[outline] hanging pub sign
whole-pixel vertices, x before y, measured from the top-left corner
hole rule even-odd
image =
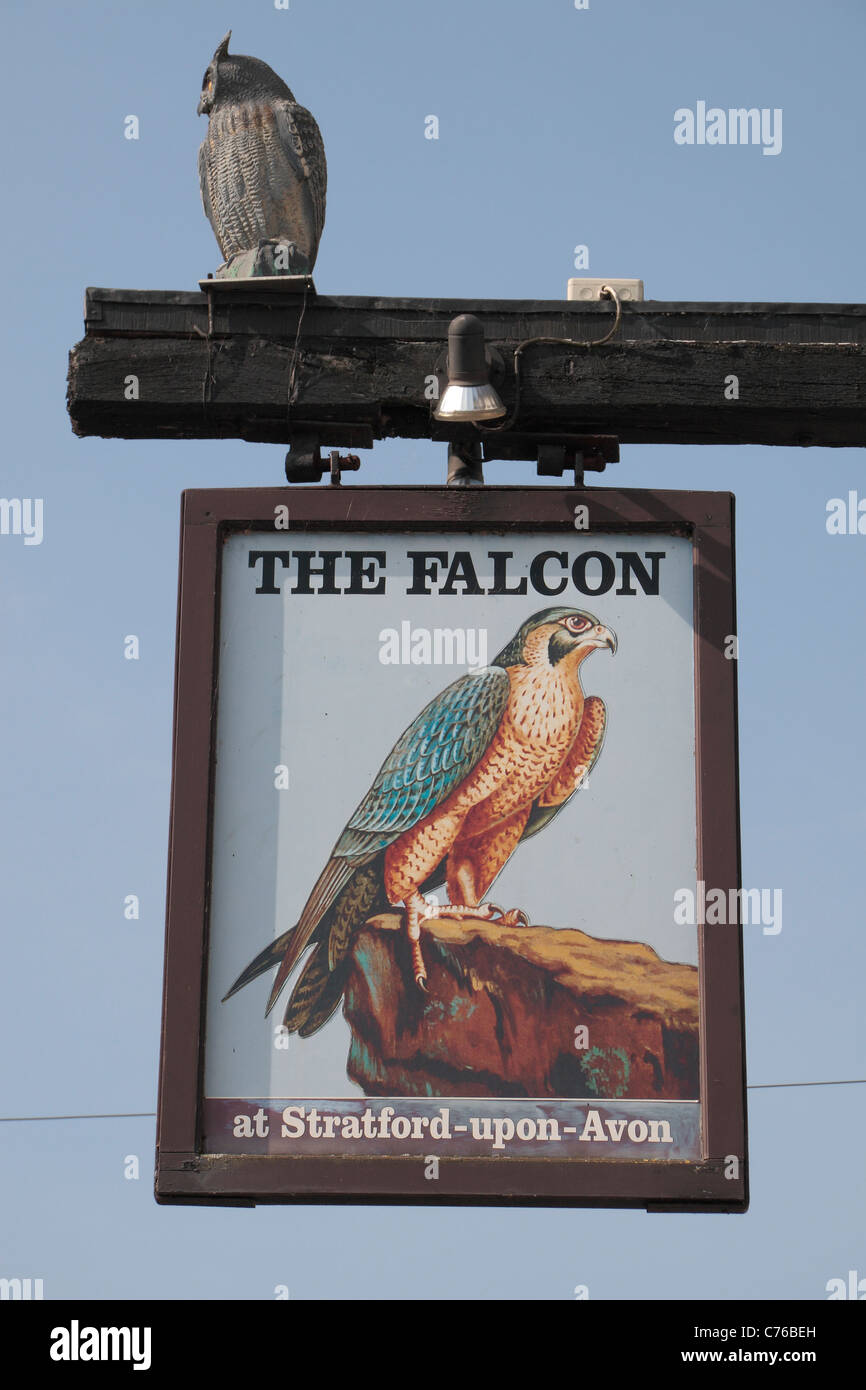
[[[334,487],[187,492],[183,494],[173,772],[156,1192],[159,1202],[524,1203],[745,1211],[747,1192],[737,779],[733,500],[729,493],[494,487],[471,489]]]

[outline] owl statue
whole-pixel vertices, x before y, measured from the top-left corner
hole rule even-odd
[[[296,102],[291,90],[267,64],[253,57],[228,54],[231,30],[217,48],[204,76],[197,113],[209,115],[208,132],[200,148],[198,164],[203,205],[225,260],[216,275],[234,278],[251,275],[311,275],[325,219],[327,169],[322,137],[313,116]]]

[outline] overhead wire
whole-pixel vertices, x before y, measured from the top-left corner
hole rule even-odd
[[[127,1118],[154,1118],[157,1112],[100,1112],[63,1115],[4,1116],[0,1116],[0,1123],[100,1119]],[[815,1081],[803,1081],[772,1083],[748,1083],[747,1090],[866,1084],[866,1078]]]

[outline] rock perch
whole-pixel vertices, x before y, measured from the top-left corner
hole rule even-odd
[[[666,962],[647,944],[594,938],[578,930],[545,927],[509,928],[476,918],[457,922],[433,919],[424,923],[424,949],[429,968],[427,995],[412,987],[407,944],[398,913],[372,917],[355,936],[343,1010],[353,1032],[347,1071],[368,1095],[698,1099],[698,972],[695,966]]]

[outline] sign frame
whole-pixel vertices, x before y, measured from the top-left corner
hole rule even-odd
[[[171,799],[155,1188],[158,1203],[252,1205],[270,1203],[580,1206],[634,1207],[655,1210],[744,1212],[748,1205],[748,1178],[742,926],[699,926],[701,1159],[674,1159],[442,1156],[438,1181],[425,1180],[424,1161],[415,1155],[363,1156],[216,1154],[203,1151],[201,1125],[219,647],[220,561],[224,537],[238,531],[274,532],[275,509],[289,506],[289,525],[280,535],[309,531],[482,534],[537,533],[547,536],[646,533],[686,536],[693,553],[697,879],[726,890],[740,889],[736,661],[725,646],[736,633],[733,494],[723,492],[488,486],[482,488],[329,486],[322,487],[187,490],[182,494]],[[574,515],[577,504],[590,507],[590,529],[576,533]]]

